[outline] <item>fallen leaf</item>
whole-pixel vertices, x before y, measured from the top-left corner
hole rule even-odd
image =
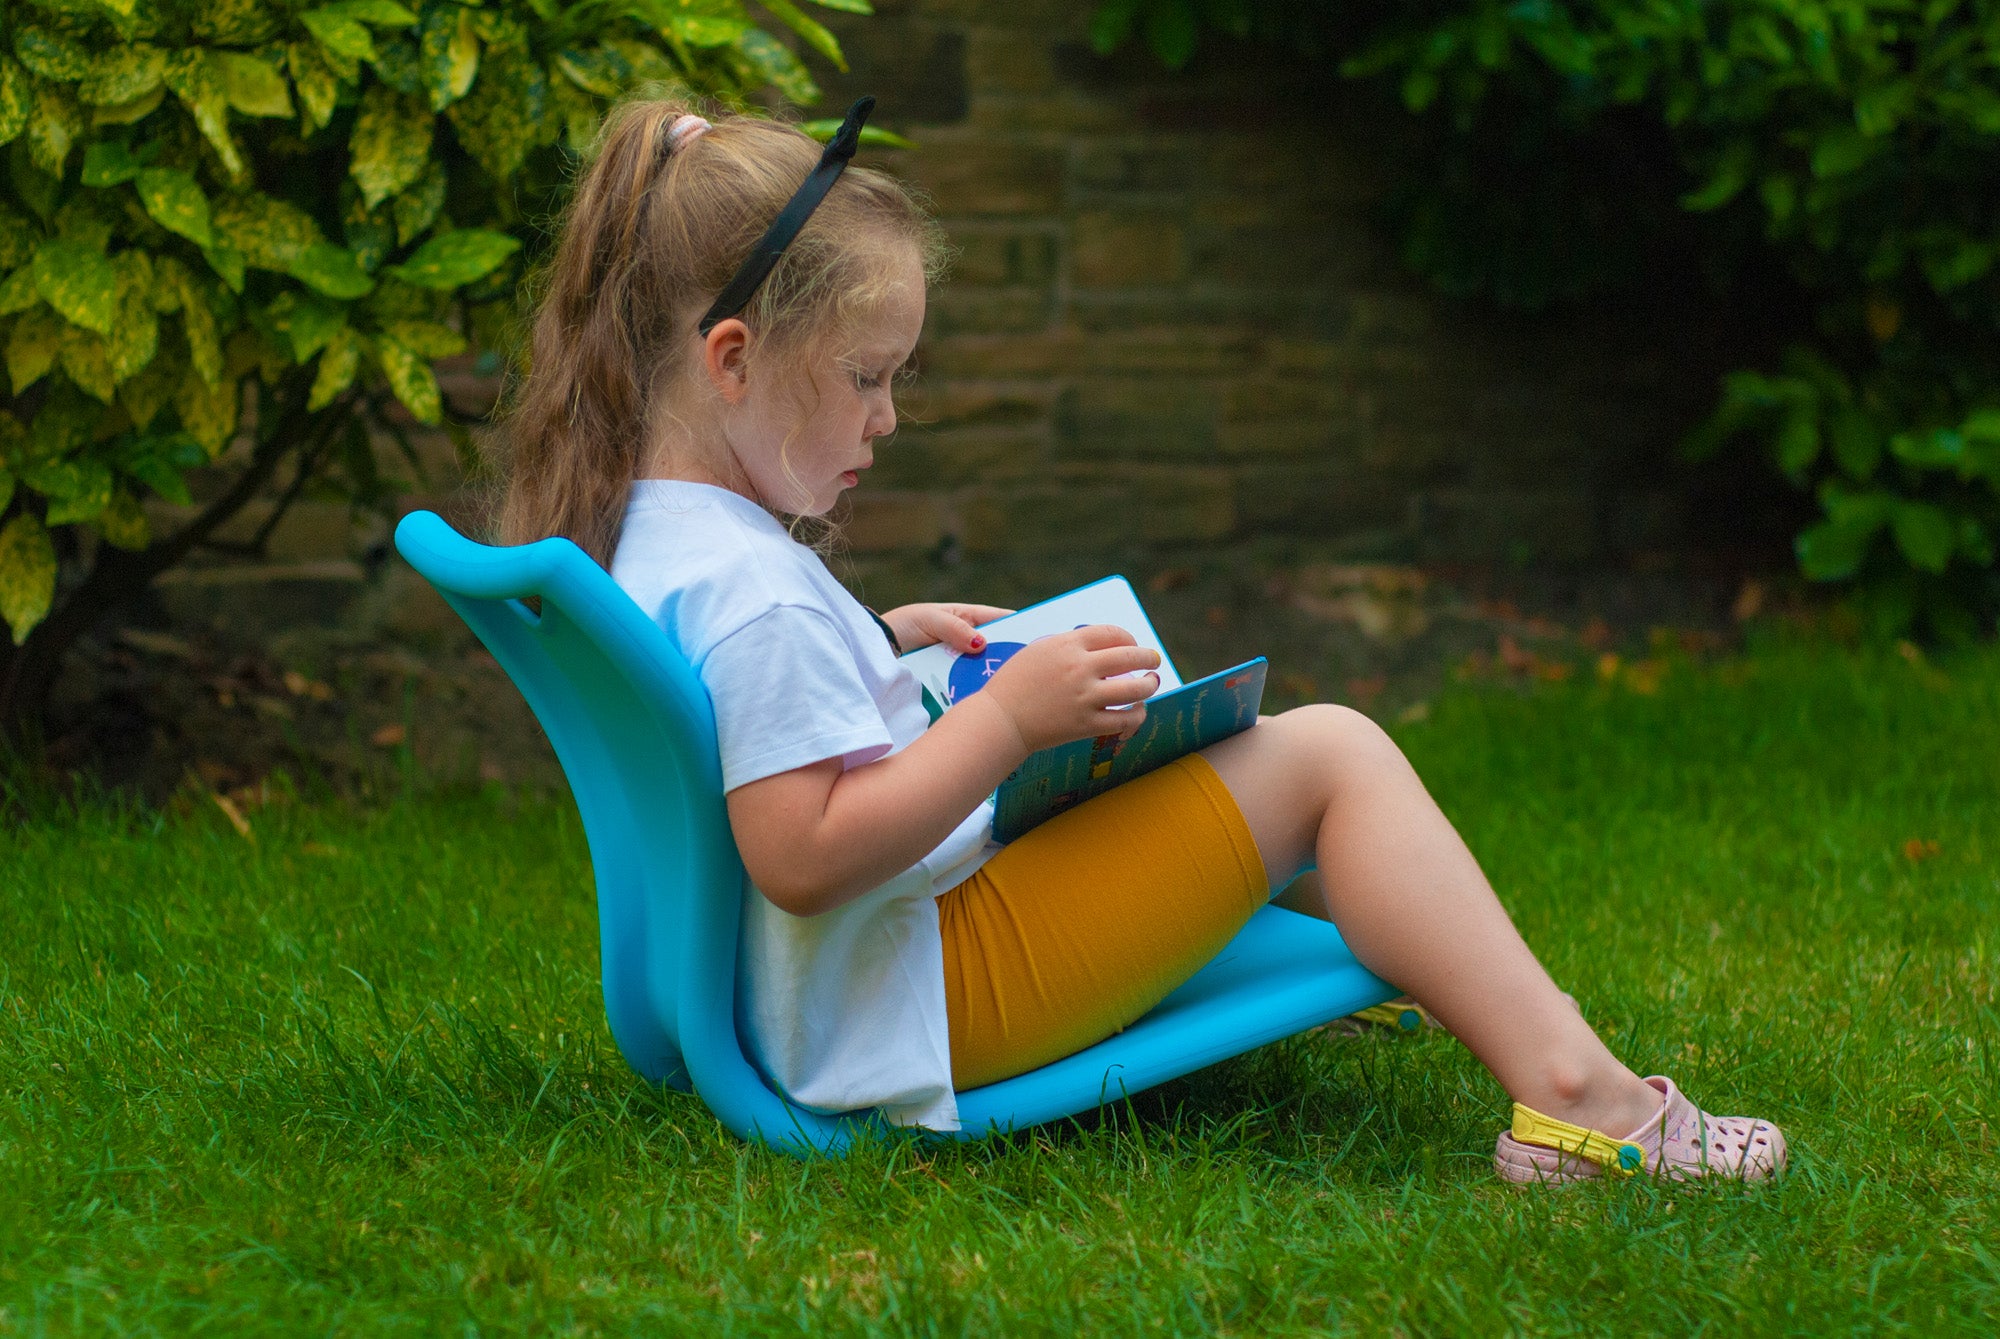
[[[212,793],[211,797],[214,803],[225,816],[241,837],[250,840],[254,839],[250,824],[234,801],[224,794]]]

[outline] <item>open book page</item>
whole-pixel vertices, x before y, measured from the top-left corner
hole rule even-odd
[[[902,660],[943,707],[976,690],[1017,650],[1039,638],[1094,624],[1113,624],[1131,633],[1138,644],[1161,653],[1161,691],[1179,687],[1182,681],[1127,579],[1115,574],[980,626],[989,643],[981,655],[961,657],[945,645],[933,645],[906,654]]]
[[[1113,736],[1073,741],[1032,754],[996,791],[995,837],[1004,843],[1075,804],[1255,724],[1268,666],[1261,658],[1185,685],[1127,580],[1113,575],[981,626],[988,644],[978,656],[961,656],[943,645],[922,648],[903,657],[939,711],[979,691],[1012,655],[1036,639],[1093,624],[1111,624],[1128,630],[1138,644],[1160,652],[1160,687],[1146,703],[1146,720],[1132,738],[1121,743]]]

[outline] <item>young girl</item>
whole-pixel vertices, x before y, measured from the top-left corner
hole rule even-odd
[[[825,152],[801,132],[755,116],[707,120],[677,102],[632,102],[612,114],[576,193],[532,333],[532,370],[519,395],[503,530],[509,543],[564,534],[597,559],[684,651],[713,700],[730,821],[746,870],[742,1019],[751,1058],[789,1099],[826,1112],[876,1107],[897,1123],[956,1128],[955,1092],[1024,1072],[1090,1045],[1134,1021],[1220,950],[1274,891],[1316,867],[1312,896],[1366,966],[1413,995],[1462,1040],[1516,1101],[1513,1127],[1499,1135],[1494,1165],[1510,1181],[1568,1181],[1612,1172],[1764,1179],[1785,1164],[1785,1140],[1769,1122],[1702,1114],[1667,1078],[1639,1078],[1610,1054],[1521,940],[1469,853],[1391,740],[1365,717],[1334,705],[1299,708],[1098,797],[1001,848],[991,841],[991,792],[1033,749],[1137,728],[1158,660],[1118,627],[1095,626],[1034,642],[934,724],[895,653],[937,641],[976,652],[979,623],[1008,611],[980,605],[914,605],[871,615],[791,533],[826,514],[869,467],[896,425],[891,386],[916,347],[945,248],[938,227],[890,177],[846,165],[867,101]]]

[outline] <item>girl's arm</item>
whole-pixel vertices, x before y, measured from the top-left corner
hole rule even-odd
[[[1113,677],[1158,667],[1158,653],[1135,645],[1129,632],[1100,624],[1034,642],[1015,655],[982,690],[949,710],[912,744],[897,754],[845,771],[836,757],[741,786],[727,794],[730,824],[752,882],[780,909],[808,917],[835,909],[909,868],[937,847],[1031,752],[1070,740],[1110,734],[1129,736],[1143,720],[1144,708],[1113,712],[1112,707],[1140,702],[1158,688],[1158,677]]]

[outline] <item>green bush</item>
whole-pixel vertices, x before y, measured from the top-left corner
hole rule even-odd
[[[1406,106],[1448,138],[1512,169],[1504,179],[1422,164],[1406,184],[1406,255],[1445,286],[1529,305],[1603,294],[1633,258],[1607,254],[1598,240],[1661,232],[1671,209],[1699,218],[1697,262],[1726,272],[1749,243],[1780,262],[1797,288],[1810,332],[1776,368],[1732,374],[1694,447],[1710,452],[1743,441],[1820,499],[1823,517],[1797,538],[1800,567],[1817,580],[1861,579],[1863,597],[1886,632],[1921,622],[1946,633],[1987,626],[2000,600],[1994,569],[2000,518],[2000,10],[2000,0],[1606,0],[1583,6],[1536,0],[1450,0],[1334,7],[1303,0],[1108,0],[1097,16],[1102,47],[1140,33],[1169,65],[1187,61],[1202,26],[1279,38],[1336,59],[1346,77],[1390,81]],[[1658,144],[1672,190],[1605,181],[1622,156],[1650,161]],[[1566,252],[1553,240],[1568,235],[1587,242]],[[1486,154],[1495,143],[1525,146],[1514,154]]]
[[[766,91],[802,104],[818,94],[800,59],[733,0],[5,0],[0,16],[0,326],[10,398],[0,412],[0,611],[14,646],[0,648],[0,727],[30,717],[65,647],[108,606],[204,541],[288,462],[296,475],[286,495],[323,480],[365,505],[383,498],[369,429],[404,437],[409,420],[464,430],[441,397],[433,361],[502,342],[536,223],[553,211],[568,155],[589,139],[607,101],[651,81],[739,104]],[[156,536],[139,501],[147,493],[191,505],[190,471],[201,471],[203,504],[183,529]],[[786,0],[761,0],[762,9],[835,63],[840,50],[825,29]],[[826,8],[868,13],[867,0],[815,0]],[[248,449],[228,450],[246,428]]]

